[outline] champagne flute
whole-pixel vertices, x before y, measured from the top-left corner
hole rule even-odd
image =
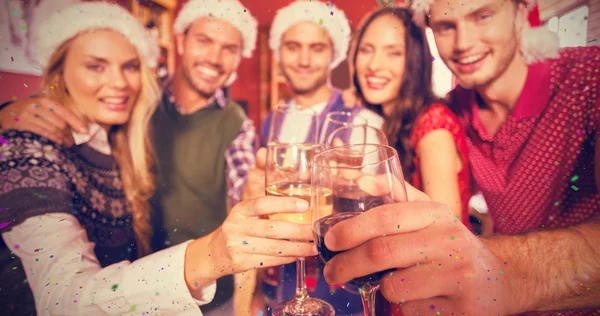
[[[339,111],[328,112],[323,123],[319,137],[319,144],[325,144],[330,134],[334,131],[341,127],[354,126],[367,126],[367,120],[360,116],[355,115],[351,112]]]
[[[374,144],[389,145],[386,137],[382,130],[366,125],[346,125],[348,126],[343,126],[331,132],[324,142],[325,148],[327,149],[347,145]]]
[[[313,231],[321,258],[326,262],[333,258],[337,253],[328,249],[324,243],[324,238],[329,229],[338,223],[368,211],[373,208],[381,205],[406,201],[406,190],[404,184],[404,179],[397,152],[394,148],[385,145],[375,144],[364,144],[360,145],[349,145],[331,148],[316,155],[313,163],[312,190],[312,213]],[[347,282],[360,288],[360,293],[363,299],[364,316],[375,316],[375,301],[376,293],[379,287],[379,279],[394,269],[375,273],[357,278]]]
[[[319,201],[311,201],[311,172],[313,157],[321,149],[317,142],[318,116],[316,112],[310,109],[305,109],[294,106],[284,106],[276,107],[273,116],[267,146],[266,177],[266,194],[276,196],[291,196],[303,199],[311,203],[319,203]],[[282,313],[286,315],[334,315],[334,309],[330,304],[322,300],[309,297],[307,290],[305,278],[306,273],[305,258],[298,258],[296,265],[296,293],[293,299],[285,303]],[[304,213],[283,213],[271,215],[269,219],[311,225],[310,208]]]

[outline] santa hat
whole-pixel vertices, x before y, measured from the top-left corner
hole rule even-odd
[[[310,1],[306,0],[298,0],[278,10],[272,24],[270,32],[269,43],[271,50],[275,53],[275,57],[279,60],[279,51],[283,34],[290,28],[298,23],[307,21],[316,23],[321,26],[327,31],[334,46],[334,59],[328,68],[333,69],[339,65],[346,57],[350,40],[351,32],[348,20],[344,12],[332,4],[328,4],[314,0]]]
[[[529,12],[528,19],[529,25],[525,26],[521,33],[521,40],[520,49],[524,59],[527,64],[533,63],[547,59],[558,57],[559,47],[559,42],[557,34],[549,30],[548,28],[541,25],[539,13],[538,0],[518,0],[525,4]],[[425,16],[429,11],[431,6],[436,0],[413,0],[408,2],[414,14],[414,22],[421,27],[425,26]]]
[[[258,23],[247,8],[237,0],[190,0],[183,6],[175,20],[174,25],[174,32],[177,34],[182,34],[197,20],[205,16],[222,19],[230,23],[241,33],[243,43],[242,57],[250,58],[256,46],[257,32],[257,27]]]
[[[143,26],[126,10],[119,5],[100,1],[82,2],[71,0],[45,0],[36,8],[32,22],[32,42],[34,58],[43,68],[47,67],[51,57],[61,45],[82,32],[101,29],[109,29],[120,33],[136,48],[141,57],[149,67],[153,68],[157,66],[160,51],[157,43]]]

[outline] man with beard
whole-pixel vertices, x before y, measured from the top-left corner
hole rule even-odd
[[[182,62],[172,79],[165,83],[162,102],[152,117],[153,143],[157,158],[157,189],[152,202],[156,210],[153,250],[158,251],[166,247],[209,234],[223,223],[231,206],[238,202],[248,173],[254,166],[257,138],[253,122],[248,119],[240,106],[225,97],[222,89],[234,82],[241,57],[250,58],[255,47],[257,34],[257,22],[247,9],[237,0],[190,0],[180,11],[174,23],[177,50]],[[32,98],[12,103],[0,112],[0,123],[3,128],[23,129],[35,132],[57,142],[73,144],[69,129],[83,130],[86,125],[66,108],[46,98]],[[202,307],[204,315],[233,314],[233,276],[228,276],[218,280],[215,298],[211,303]],[[93,143],[95,135],[89,135],[89,141]],[[20,121],[13,120],[16,115]]]
[[[335,69],[346,58],[351,32],[346,15],[336,7],[319,1],[296,1],[277,11],[270,32],[269,45],[277,60],[281,71],[293,93],[293,98],[286,104],[315,111],[319,116],[320,129],[328,112],[339,111],[358,113],[358,109],[352,104],[348,106],[344,104],[341,91],[332,87],[329,82],[331,70]],[[361,300],[359,295],[349,293],[338,287],[327,285],[322,274],[323,266],[319,258],[306,258],[307,276],[307,283],[310,296],[324,300],[333,306],[337,315],[361,314],[362,309]],[[285,266],[265,269],[260,272],[257,287],[259,305],[263,305],[261,291],[266,300],[268,313],[272,313],[273,307],[278,306],[294,297],[296,285],[296,264],[290,264]],[[250,174],[247,186],[254,186],[253,190],[264,195],[264,171],[257,169]],[[261,145],[266,147],[273,113],[270,112],[261,126]],[[285,133],[286,129],[305,128],[308,137],[309,126],[301,126],[285,120],[278,128],[279,133]],[[373,113],[367,119],[371,122],[380,118]]]
[[[556,48],[556,35],[531,26],[540,25],[534,0],[475,0],[467,3],[462,0],[420,0],[412,3],[417,19],[427,23],[433,31],[440,56],[460,81],[460,85],[450,93],[450,100],[468,135],[469,160],[475,181],[485,197],[494,226],[494,236],[478,238],[450,216],[446,206],[431,202],[421,193],[409,187],[409,202],[377,208],[334,226],[325,237],[326,246],[333,251],[345,251],[328,262],[324,273],[328,281],[335,284],[375,272],[393,268],[398,269],[382,278],[381,289],[387,300],[399,303],[404,314],[508,315],[529,312],[528,315],[597,315],[600,310],[600,69],[600,47]]]
[[[352,104],[344,104],[342,92],[330,85],[330,72],[345,60],[348,49],[351,32],[345,13],[334,6],[317,1],[312,2],[299,0],[277,11],[270,32],[269,45],[278,62],[281,71],[293,93],[293,98],[287,104],[311,109],[318,113],[321,125],[327,113],[335,111],[341,111],[350,112],[359,110]],[[261,127],[261,145],[265,146],[271,125],[272,111],[266,118]],[[365,118],[378,124],[382,123],[379,117],[365,110],[360,112]]]

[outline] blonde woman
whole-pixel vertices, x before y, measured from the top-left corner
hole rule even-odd
[[[10,130],[1,131],[0,146],[0,230],[5,244],[0,249],[0,314],[67,314],[82,315],[148,313],[202,315],[198,306],[211,301],[215,293],[215,280],[225,275],[256,268],[294,262],[296,257],[315,255],[310,228],[289,223],[270,222],[259,217],[270,213],[304,211],[309,205],[298,199],[268,197],[242,203],[234,208],[222,226],[206,237],[188,241],[151,255],[149,243],[151,233],[149,199],[154,190],[152,152],[147,138],[149,121],[161,94],[150,68],[155,66],[159,53],[156,43],[127,11],[117,5],[103,2],[72,3],[60,9],[47,6],[36,18],[33,27],[33,43],[37,60],[44,66],[43,89],[48,96],[71,109],[86,122],[89,134],[73,134],[75,146],[65,147],[33,133]],[[36,115],[58,115],[50,108]]]

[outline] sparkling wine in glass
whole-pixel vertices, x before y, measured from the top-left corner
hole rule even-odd
[[[265,186],[267,195],[278,196],[296,197],[309,201],[310,205],[309,209],[302,213],[283,213],[270,215],[269,219],[311,225],[311,209],[315,204],[331,205],[331,194],[322,193],[319,199],[311,199],[311,183],[313,158],[320,150],[322,146],[317,143],[318,115],[313,110],[292,106],[284,105],[276,108],[272,118],[267,146],[267,152]],[[298,258],[296,265],[296,293],[294,298],[286,303],[281,312],[285,315],[292,315],[296,316],[305,315],[317,316],[324,315],[330,316],[335,314],[333,307],[328,303],[322,300],[309,297],[306,285],[305,274],[306,276],[305,258]]]
[[[329,229],[339,223],[359,215],[381,205],[406,201],[406,192],[402,171],[396,150],[389,146],[377,144],[362,144],[336,147],[328,149],[316,155],[313,164],[312,187],[312,201],[326,201],[331,203],[315,203],[311,209],[312,213],[313,231],[318,250],[322,259],[327,262],[339,253],[328,249],[324,242],[324,238]],[[360,293],[363,298],[364,314],[368,316],[375,316],[375,296],[379,286],[379,279],[392,270],[386,270],[359,277],[347,282],[360,288]],[[332,196],[329,200],[322,200],[325,193],[331,192]]]

